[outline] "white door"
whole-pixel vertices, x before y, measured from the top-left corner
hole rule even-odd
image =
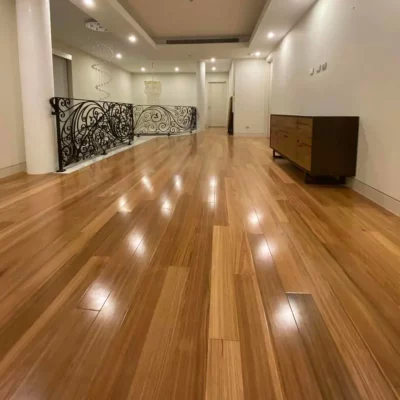
[[[209,127],[227,127],[227,106],[228,102],[227,95],[227,87],[226,82],[209,82],[208,100],[209,106]]]
[[[55,97],[62,97],[66,98],[70,97],[69,94],[68,66],[69,61],[59,56],[53,55],[53,73],[54,81]]]

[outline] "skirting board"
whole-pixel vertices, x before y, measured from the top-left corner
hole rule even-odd
[[[347,186],[348,186],[357,192],[386,209],[399,216],[400,216],[400,201],[381,192],[354,178],[349,178],[347,181]]]
[[[0,179],[3,178],[4,178],[17,173],[24,172],[26,171],[26,164],[24,163],[20,163],[22,164],[18,164],[0,169]]]
[[[235,132],[233,136],[242,137],[262,137],[267,139],[269,137],[264,133],[237,133]]]

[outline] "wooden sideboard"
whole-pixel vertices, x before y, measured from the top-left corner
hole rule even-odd
[[[354,176],[356,172],[359,122],[359,117],[315,117],[284,115],[271,115],[270,144],[273,151],[274,158],[277,158],[277,153],[301,168],[306,172],[306,182],[312,181],[316,177],[333,177],[344,183],[346,177]]]

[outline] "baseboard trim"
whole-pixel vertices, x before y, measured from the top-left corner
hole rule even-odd
[[[268,138],[268,136],[264,133],[237,133],[235,132],[233,136],[244,137],[250,137],[248,138],[255,137],[259,137]]]
[[[26,163],[21,163],[15,165],[3,168],[0,169],[0,179],[3,178],[22,172],[25,172],[26,170]]]
[[[367,198],[377,204],[390,211],[400,217],[400,201],[379,191],[368,185],[354,178],[349,178],[346,185]]]

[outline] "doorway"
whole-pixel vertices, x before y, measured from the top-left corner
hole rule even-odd
[[[226,127],[228,118],[227,113],[228,105],[227,90],[227,86],[226,82],[209,82],[208,89],[208,103],[209,107],[208,127]]]
[[[53,69],[54,87],[55,97],[60,97],[69,98],[70,96],[69,68],[70,61],[66,59],[53,54]]]

